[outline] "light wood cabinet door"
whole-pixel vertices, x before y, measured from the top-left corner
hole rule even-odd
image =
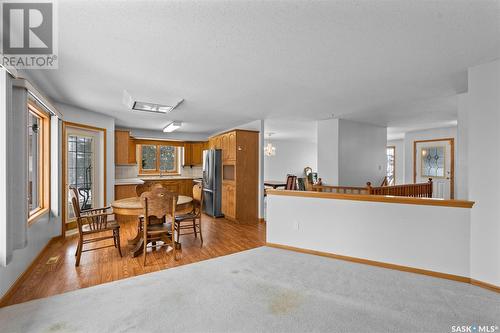
[[[181,183],[178,181],[172,181],[168,180],[170,181],[162,181],[162,186],[170,192],[172,192],[180,194],[181,187]]]
[[[234,184],[224,183],[223,182],[222,189],[222,211],[226,218],[231,219],[235,219],[236,217],[236,193]]]
[[[203,146],[205,144],[201,143],[193,143],[191,146],[191,165],[200,165],[202,164]]]
[[[187,142],[184,145],[184,161],[183,165],[192,165],[192,144]]]
[[[227,134],[228,139],[227,156],[227,160],[233,161],[236,160],[236,142],[237,144],[236,137],[236,132],[231,132]]]
[[[136,153],[136,145],[134,140],[129,137],[128,152],[128,163],[137,164]]]
[[[215,139],[215,145],[214,149],[222,149],[222,141],[221,143],[222,139],[221,136],[217,136]]]
[[[128,164],[129,162],[129,132],[127,131],[115,131],[115,164]]]
[[[228,160],[228,151],[229,145],[228,138],[228,134],[225,134],[221,135],[221,148],[219,149],[222,149],[222,160],[224,161]]]

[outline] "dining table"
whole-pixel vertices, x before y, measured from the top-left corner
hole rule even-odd
[[[118,215],[129,216],[136,216],[138,217],[144,213],[144,209],[142,205],[140,197],[130,197],[127,198],[116,200],[111,203],[111,205],[114,214]],[[131,256],[135,257],[139,256],[142,252],[143,248],[143,236],[141,231],[139,217],[137,220],[138,225],[136,234],[133,238],[128,240],[128,245],[132,247],[130,251]],[[176,210],[183,210],[190,206],[193,200],[192,197],[182,195],[178,195]],[[177,246],[181,246],[177,242]]]

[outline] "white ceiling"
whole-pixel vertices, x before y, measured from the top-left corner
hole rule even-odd
[[[449,102],[455,94],[466,90],[466,68],[500,57],[500,1],[494,1],[241,1],[135,1],[59,0],[59,70],[34,70],[24,74],[53,100],[113,116],[118,126],[160,130],[173,119],[185,122],[180,132],[212,133],[257,119],[317,120],[335,116],[403,127],[404,119],[449,121],[456,116],[456,104]],[[149,98],[152,103],[168,97],[184,98],[184,102],[168,116],[129,112],[122,102],[123,89]]]

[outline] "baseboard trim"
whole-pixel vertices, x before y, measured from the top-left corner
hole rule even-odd
[[[500,293],[500,286],[497,286],[492,284],[477,280],[474,279],[470,279],[470,283],[473,285],[486,289],[499,293]]]
[[[313,250],[300,248],[284,245],[272,243],[267,243],[267,246],[277,248],[298,252],[315,255],[363,264],[396,270],[420,274],[457,281],[469,283],[470,282],[470,278],[462,276],[432,271],[423,269],[376,261],[354,257]]]
[[[300,248],[284,245],[273,243],[266,243],[266,246],[287,250],[303,253],[315,255],[352,262],[390,269],[414,273],[424,275],[467,283],[468,283],[481,288],[500,293],[500,287],[492,284],[462,276],[416,268],[412,267],[393,264],[353,257],[313,250]]]
[[[21,284],[25,281],[29,274],[34,269],[36,264],[40,259],[47,249],[55,242],[62,239],[62,236],[57,236],[52,238],[51,238],[32,261],[25,271],[21,274],[7,291],[0,299],[0,308],[4,307],[8,301],[17,290]]]

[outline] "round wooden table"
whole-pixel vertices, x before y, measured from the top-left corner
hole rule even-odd
[[[113,213],[117,215],[132,216],[138,216],[143,214],[144,210],[141,202],[139,197],[130,197],[112,202],[111,206],[113,209]],[[133,246],[131,253],[132,257],[136,257],[142,252],[143,248],[143,236],[140,230],[139,224],[138,223],[137,233],[135,237],[127,241],[129,245]],[[179,195],[178,198],[176,209],[181,210],[185,208],[192,203],[193,199],[192,197],[181,195]]]
[[[122,199],[112,202],[111,206],[113,209],[113,213],[118,215],[133,216],[138,216],[143,214],[144,209],[141,202],[139,197],[132,197],[128,198]],[[192,197],[181,195],[178,196],[176,209],[182,209],[192,202]]]

